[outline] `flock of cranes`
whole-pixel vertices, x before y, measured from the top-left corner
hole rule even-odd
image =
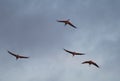
[[[8,53],[16,58],[16,60],[21,59],[21,58],[28,59],[30,57],[20,55],[12,52],[10,51],[8,51]],[[70,21],[70,19],[66,20],[57,20],[57,22],[60,22],[65,24],[66,26],[67,24],[74,28],[78,28],[77,27],[73,25]],[[69,53],[73,55],[71,56],[80,55],[85,55],[85,53],[81,53],[70,51],[66,49],[63,49],[64,51]],[[91,64],[97,67],[98,68],[100,67],[96,64],[98,63],[93,62],[95,61],[89,60],[87,61],[82,62],[82,64],[87,64],[91,65]]]

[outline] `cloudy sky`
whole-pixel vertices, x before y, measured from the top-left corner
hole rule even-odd
[[[0,0],[0,58],[0,81],[120,81],[120,53],[120,9],[119,11],[120,5],[120,0]],[[21,55],[29,56],[29,59],[21,59],[16,61],[15,58],[7,53],[7,50],[14,52]],[[69,54],[64,51],[63,48],[73,51],[87,53],[83,56],[77,56],[73,57]],[[55,22],[57,20],[65,20],[70,19],[71,23],[72,21],[77,28],[76,30],[68,25],[66,26],[62,23]],[[94,66],[90,66],[86,64],[84,65],[80,63],[87,60],[92,60],[96,62],[100,67],[99,69]]]

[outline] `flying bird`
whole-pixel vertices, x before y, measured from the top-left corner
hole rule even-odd
[[[98,69],[99,67],[96,63],[91,60],[87,61],[82,62],[82,64],[84,64],[88,63],[90,66],[91,64],[97,67]]]
[[[64,51],[65,51],[73,55],[73,56],[78,55],[86,55],[83,53],[74,52],[64,49]]]
[[[77,27],[73,25],[70,21],[70,19],[66,20],[57,20],[57,22],[60,22],[65,24],[66,26],[68,24],[69,25],[73,27],[73,28],[77,28]]]
[[[23,56],[13,53],[9,51],[8,52],[8,53],[14,56],[15,58],[16,56],[16,60],[20,58],[28,58],[30,57]]]

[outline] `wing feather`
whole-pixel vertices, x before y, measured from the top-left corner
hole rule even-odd
[[[73,54],[73,52],[69,51],[65,49],[63,49],[67,52]]]
[[[90,61],[86,61],[82,62],[82,64],[90,63],[88,62]]]
[[[17,55],[16,54],[9,51],[8,52],[8,53],[16,57]]]
[[[19,56],[19,58],[28,58],[30,57],[23,56]]]
[[[83,53],[76,53],[76,55],[86,55]]]
[[[99,66],[95,63],[93,62],[92,64],[99,68]]]
[[[74,28],[78,28],[71,23],[71,22],[67,23]]]
[[[63,23],[67,21],[57,20],[57,22],[63,22]]]

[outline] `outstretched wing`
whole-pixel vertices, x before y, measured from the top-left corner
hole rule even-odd
[[[65,49],[63,50],[69,53],[73,54],[74,53]]]
[[[17,55],[16,54],[9,51],[8,52],[8,53],[16,57]]]
[[[63,22],[63,23],[67,21],[61,20],[57,20],[57,22]]]
[[[78,28],[71,23],[71,22],[67,23],[74,28]]]
[[[99,66],[95,63],[93,62],[92,64],[99,68]]]
[[[88,62],[90,61],[86,61],[82,62],[82,64],[90,63]]]
[[[86,55],[83,53],[75,53],[75,55]]]
[[[30,57],[23,56],[19,56],[19,58],[28,58]]]

